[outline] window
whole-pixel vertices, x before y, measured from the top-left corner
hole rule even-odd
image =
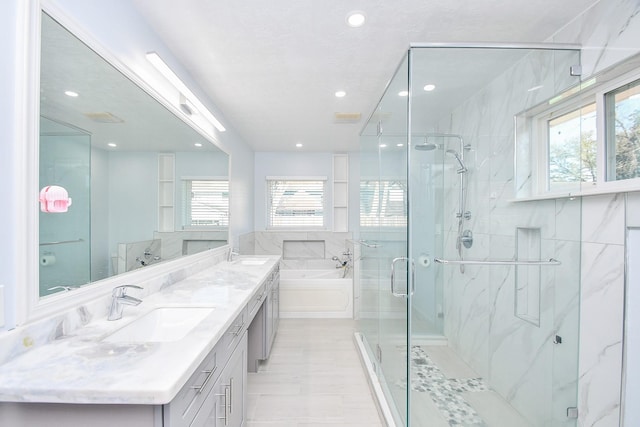
[[[640,189],[640,74],[637,69],[625,74],[619,72],[616,67],[586,81],[577,88],[572,88],[540,105],[516,115],[516,197],[521,199],[609,192],[634,191]]]
[[[561,115],[548,121],[546,128],[548,132],[548,151],[549,155],[548,162],[549,167],[548,176],[548,189],[552,191],[570,188],[573,182],[596,182],[596,104],[592,103],[583,107]]]
[[[360,225],[363,227],[406,227],[407,223],[407,208],[406,187],[403,181],[399,180],[363,180],[360,185]]]
[[[183,228],[220,228],[229,226],[229,185],[228,180],[206,179],[187,179],[183,181],[184,185],[183,198]]]
[[[267,178],[267,194],[268,228],[293,228],[298,229],[325,228],[325,184],[326,178],[292,179],[273,179]]]
[[[607,179],[610,181],[631,179],[640,177],[640,79],[614,90],[605,95],[607,157]]]

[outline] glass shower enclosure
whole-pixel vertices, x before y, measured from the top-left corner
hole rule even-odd
[[[361,133],[360,153],[359,305],[359,336],[389,426],[576,426],[580,259],[580,199],[516,199],[515,116],[580,83],[577,73],[581,52],[573,46],[539,45],[411,45]]]

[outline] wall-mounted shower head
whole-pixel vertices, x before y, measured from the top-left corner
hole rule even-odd
[[[460,167],[456,172],[459,174],[464,173],[466,173],[468,170],[458,152],[452,149],[449,149],[445,151],[447,152],[445,153],[453,155],[457,161],[459,163]]]
[[[417,145],[414,147],[416,150],[423,151],[431,151],[439,148],[441,147],[437,144],[433,143],[429,143],[425,141],[426,142]]]

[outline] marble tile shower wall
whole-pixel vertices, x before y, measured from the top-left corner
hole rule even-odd
[[[334,255],[343,259],[343,254],[349,246],[349,241],[353,235],[349,232],[311,231],[258,231],[241,235],[239,239],[241,254],[264,255],[282,255],[281,268],[292,269],[316,269],[335,268],[336,262],[331,260]]]
[[[545,269],[541,298],[541,327],[538,333],[518,323],[513,315],[513,270],[505,268],[488,270],[470,267],[464,275],[453,269],[446,271],[446,329],[452,343],[475,368],[488,378],[492,385],[536,425],[543,425],[532,411],[545,407],[552,395],[553,425],[563,425],[565,403],[576,399],[572,390],[562,390],[562,385],[572,382],[575,346],[579,346],[578,395],[578,427],[619,427],[620,419],[624,290],[625,236],[626,226],[640,226],[640,193],[602,195],[573,200],[553,200],[512,204],[507,201],[513,196],[513,114],[549,96],[529,93],[526,99],[520,90],[530,82],[513,80],[518,73],[515,68],[453,113],[440,130],[471,136],[469,205],[475,212],[470,227],[476,234],[476,242],[467,257],[511,257],[514,249],[514,227],[519,225],[542,226],[543,257],[552,255],[563,261],[562,268]],[[586,77],[640,51],[640,1],[608,0],[596,3],[549,40],[560,43],[580,43],[583,47],[581,63]],[[553,385],[534,381],[542,377],[543,363],[553,357]],[[450,227],[444,242],[450,256],[455,256],[455,233]],[[450,191],[446,203],[450,219],[456,210],[455,191]],[[549,345],[551,335],[540,332],[544,329],[564,337],[562,346]],[[522,384],[532,380],[534,393],[524,394]],[[456,176],[447,177],[447,189],[457,186]],[[580,336],[567,335],[567,331],[576,331],[578,321]],[[572,285],[580,279],[580,291]],[[537,396],[549,396],[541,403]],[[532,405],[523,405],[529,399]]]
[[[578,299],[580,272],[580,200],[567,200],[512,203],[514,195],[514,178],[513,115],[538,103],[571,84],[572,80],[568,73],[570,62],[565,57],[544,52],[533,52],[455,110],[441,127],[441,131],[463,135],[472,149],[465,154],[470,170],[468,177],[468,206],[473,215],[467,227],[474,232],[474,245],[464,253],[468,259],[512,259],[516,249],[516,228],[521,227],[540,228],[542,258],[556,258],[562,261],[561,267],[541,267],[539,327],[515,316],[515,267],[466,266],[464,274],[457,268],[447,268],[445,272],[445,333],[461,356],[478,372],[533,425],[549,425],[556,418],[554,425],[563,425],[567,407],[575,405],[575,397],[566,385],[575,379],[577,364],[575,357],[578,340]],[[458,177],[452,172],[445,177],[446,199],[447,215],[445,221],[445,256],[456,258],[457,221],[454,216],[457,206]],[[549,375],[550,362],[563,358],[570,362],[562,371]],[[535,92],[527,92],[528,88],[538,85],[545,80],[545,89]],[[555,334],[563,336],[563,346],[555,346],[552,339]],[[562,68],[567,72],[560,78],[555,77]]]

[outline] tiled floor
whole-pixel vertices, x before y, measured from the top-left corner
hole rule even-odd
[[[248,374],[248,392],[247,427],[318,427],[322,426],[361,427],[381,427],[385,424],[381,422],[354,343],[355,322],[351,320],[333,319],[282,319],[269,360],[262,365],[258,373]]]

